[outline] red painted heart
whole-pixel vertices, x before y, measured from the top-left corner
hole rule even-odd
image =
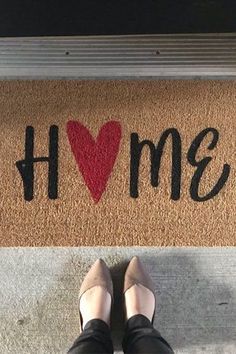
[[[107,182],[112,171],[119,150],[119,146],[121,138],[121,127],[120,123],[113,121],[108,122],[103,125],[100,130],[97,139],[94,139],[87,128],[77,121],[67,121],[67,133],[71,148],[80,171],[89,190],[95,202],[98,202],[106,188]]]

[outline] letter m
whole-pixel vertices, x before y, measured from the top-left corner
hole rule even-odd
[[[171,200],[177,200],[180,198],[181,178],[181,138],[178,130],[174,128],[170,128],[163,132],[156,147],[154,143],[148,140],[139,141],[139,137],[137,133],[131,133],[131,142],[130,151],[131,155],[130,168],[130,196],[136,199],[139,195],[138,190],[139,172],[139,168],[142,151],[143,148],[146,144],[150,150],[150,157],[151,167],[150,169],[151,185],[156,188],[159,184],[159,174],[161,159],[163,152],[165,144],[170,135],[172,139],[172,161],[171,184]]]

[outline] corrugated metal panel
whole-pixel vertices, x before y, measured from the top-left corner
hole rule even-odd
[[[236,33],[229,34],[210,34],[127,36],[121,36],[73,37],[51,37],[29,38],[0,38],[0,78],[132,78],[141,77],[156,78],[160,77],[187,78],[193,77],[236,78]]]

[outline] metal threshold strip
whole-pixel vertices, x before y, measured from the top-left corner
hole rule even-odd
[[[193,34],[151,35],[107,36],[44,37],[8,38],[0,38],[0,79],[107,79],[164,78],[201,78],[232,79],[236,78],[236,33],[227,33],[223,34]]]

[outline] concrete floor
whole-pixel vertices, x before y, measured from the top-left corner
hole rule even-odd
[[[137,248],[0,248],[0,353],[8,354],[44,354],[65,353],[78,334],[78,290],[85,273],[96,258],[102,257],[112,268],[116,292],[121,288],[124,269],[131,256],[137,254],[142,258],[155,282],[158,302],[155,325],[174,348],[175,353],[188,354],[202,353],[227,354],[236,354],[236,248]],[[121,353],[119,343],[122,336],[122,320],[118,318],[121,313],[121,297],[115,298],[116,304],[113,324],[116,353]]]

